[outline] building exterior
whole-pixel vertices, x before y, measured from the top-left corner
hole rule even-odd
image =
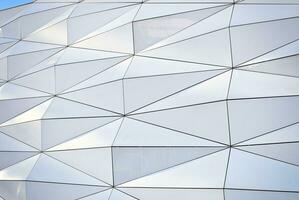
[[[33,3],[0,11],[0,199],[9,200],[219,200],[299,200],[299,0],[150,0],[143,2],[136,0],[37,0]]]

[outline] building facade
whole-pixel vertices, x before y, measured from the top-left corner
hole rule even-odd
[[[299,0],[148,0],[144,2],[137,0],[37,0],[32,3],[0,11],[0,199],[7,200],[238,200],[299,200],[299,192]]]

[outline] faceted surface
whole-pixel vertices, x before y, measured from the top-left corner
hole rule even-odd
[[[33,3],[0,11],[0,200],[216,200],[299,200],[299,1],[294,0],[84,0],[37,0]]]

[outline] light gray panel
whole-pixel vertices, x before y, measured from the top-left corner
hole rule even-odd
[[[31,171],[27,179],[29,180],[36,181],[59,183],[68,183],[88,185],[103,186],[107,186],[106,184],[101,181],[83,173],[63,163],[44,154],[41,154],[38,160]]]
[[[140,187],[163,188],[219,188],[223,187],[224,182],[229,150],[224,150],[219,152],[179,165],[172,168],[155,173],[123,184],[122,183],[121,187]],[[193,173],[196,171],[198,173]]]
[[[255,137],[285,126],[289,125],[293,123],[298,122],[299,118],[298,112],[299,112],[299,97],[285,97],[283,98],[270,98],[260,99],[238,100],[229,101],[229,112],[230,120],[231,138],[233,144],[239,142]]]
[[[116,137],[113,144],[115,146],[152,146],[150,147],[159,146],[169,147],[174,146],[186,146],[184,147],[193,146],[219,146],[220,144],[216,143],[196,137],[176,131],[165,128],[159,127],[159,126],[140,121],[134,120],[130,118],[124,118],[124,119]]]
[[[16,55],[8,57],[7,63],[8,71],[8,77],[11,78],[12,78],[19,74],[24,72],[40,62],[45,59],[56,53],[60,50],[62,49],[52,49],[34,52],[23,54]]]
[[[83,48],[87,48],[99,50],[110,51],[120,52],[127,53],[134,53],[133,40],[132,25],[131,23],[113,29],[89,38],[80,42],[75,44],[74,46]]]
[[[68,93],[62,94],[61,96],[65,98],[86,104],[103,109],[106,109],[110,111],[119,113],[123,113],[124,108],[123,103],[123,86],[122,81],[117,81],[109,83],[98,85],[91,87],[83,89]]]
[[[299,179],[299,168],[296,166],[288,164],[282,162],[267,158],[256,155],[242,151],[233,149],[231,152],[226,183],[226,187],[229,188],[265,190],[292,191],[299,191],[299,187],[298,183]]]
[[[244,69],[254,71],[270,73],[284,75],[294,76],[299,77],[299,68],[297,64],[299,61],[299,56],[293,56],[284,58],[278,59],[276,59],[265,62],[258,63],[242,67],[241,69]]]
[[[47,97],[41,97],[37,98],[23,99],[10,100],[4,101],[0,101],[0,111],[5,110],[5,114],[4,111],[0,116],[0,123],[2,123],[19,114],[41,103],[47,99]]]
[[[68,42],[72,44],[73,43],[80,40],[81,39],[85,36],[89,34],[112,21],[123,14],[131,9],[133,9],[133,6],[128,6],[130,7],[125,7],[117,9],[108,10],[108,11],[92,13],[87,15],[84,15],[80,17],[75,17],[69,18],[68,22],[69,32],[68,36],[69,41]],[[84,25],[84,29],[80,28]]]
[[[87,196],[87,197],[81,199],[84,200],[109,200],[110,194],[111,196],[112,189],[107,189],[109,190],[106,190],[102,192]]]
[[[92,130],[116,119],[115,117],[104,117],[102,118],[82,118],[56,119],[42,120],[42,147],[43,149],[47,149],[61,143]]]
[[[88,186],[83,185],[65,184],[53,183],[31,182],[26,182],[26,192],[27,200],[41,200],[39,199],[48,200],[53,200],[53,199],[57,200],[76,199],[82,197],[101,191],[105,189],[104,187]]]
[[[178,14],[174,14],[167,16],[161,16],[157,18],[150,19],[134,22],[134,31],[135,47],[136,53],[146,48],[159,41],[164,39],[197,22],[209,16],[218,11],[223,9],[223,7],[217,7],[195,11]]]
[[[276,192],[266,191],[259,191],[233,190],[225,190],[225,199],[228,200],[237,200],[241,199],[246,200],[253,200],[251,199],[260,200],[287,200],[285,199],[291,200],[295,200],[299,198],[299,193],[283,192],[274,191]]]
[[[256,57],[260,56],[270,51],[282,46],[299,38],[298,29],[297,29],[299,22],[299,18],[292,18],[281,21],[275,21],[264,23],[260,23],[243,26],[236,26],[231,29],[231,33],[232,51],[233,55],[234,65],[238,65]]]
[[[68,64],[61,65],[57,65],[55,68],[56,72],[56,92],[60,92],[73,86],[103,71],[108,68],[125,59],[124,57],[117,57],[115,58],[99,60],[93,60],[85,62],[80,62]],[[64,78],[70,73],[68,72],[72,71],[72,76],[68,79]]]
[[[35,152],[0,152],[0,158],[1,162],[0,165],[0,170],[1,170],[12,165],[17,163],[28,158],[38,153]]]
[[[176,130],[184,132],[192,135],[197,136],[219,142],[229,144],[228,122],[226,110],[227,110],[225,102],[216,102],[218,103],[213,103],[194,106],[185,107],[160,111],[134,115],[133,118],[139,119],[154,124]]]
[[[63,162],[68,164],[73,167],[82,171],[90,175],[110,184],[113,184],[112,177],[112,165],[111,152],[111,148],[100,148],[96,149],[88,149],[76,150],[49,152],[47,154]]]
[[[284,96],[299,95],[299,78],[288,77],[262,73],[258,73],[249,71],[238,70],[234,70],[231,81],[230,89],[229,94],[229,98],[233,99],[238,98],[262,97],[280,96]]]
[[[29,145],[39,149],[41,148],[41,122],[38,120],[34,121],[32,121],[21,123],[0,127],[0,130],[8,135],[21,141]]]
[[[200,199],[217,200],[223,200],[223,193],[222,189],[177,189],[179,188],[172,189],[142,188],[120,188],[120,190],[125,191],[125,192],[134,196],[142,200],[153,200],[151,199],[160,200],[196,200]]]
[[[159,48],[147,51],[141,52],[140,55],[150,56],[154,57],[184,61],[189,62],[194,62],[213,65],[217,65],[229,67],[231,63],[230,44],[229,29],[222,29],[220,30],[197,36],[191,38],[167,45],[163,46]],[[187,49],[190,51],[181,51]],[[240,39],[240,37],[237,38]]]
[[[114,180],[116,185],[151,174],[155,172],[163,170],[200,157],[217,151],[221,150],[221,147],[169,147],[113,147],[113,156],[114,176]]]
[[[23,200],[27,200],[26,197],[26,189],[25,182],[21,181],[0,181],[0,193],[1,197],[5,198],[4,200],[12,199]]]
[[[240,144],[243,145],[262,144],[272,143],[274,144],[277,143],[282,143],[295,142],[299,141],[299,123],[295,123],[277,130],[261,136],[251,139]]]
[[[269,5],[265,4],[255,5],[247,5],[237,4],[234,9],[231,25],[236,25],[254,23],[265,21],[269,21],[274,20],[286,18],[296,17],[299,16],[299,6],[297,5]],[[285,2],[287,1],[283,1],[281,2]],[[247,2],[249,1],[244,1]]]
[[[55,92],[55,71],[53,67],[52,68],[48,68],[44,70],[39,71],[25,76],[21,78],[17,79],[13,81],[12,82],[23,86],[38,90],[45,92],[54,94]]]
[[[166,97],[174,94],[185,89],[211,78],[219,74],[224,72],[224,70],[210,70],[212,71],[197,72],[193,73],[175,74],[160,76],[145,77],[129,79],[124,79],[124,85],[126,113],[129,113],[137,109],[155,102]],[[159,88],[159,90],[156,89]]]
[[[251,146],[244,146],[238,147],[238,148],[251,152],[282,161],[293,164],[298,165],[299,165],[299,159],[298,155],[299,149],[299,143],[286,143],[284,144],[257,145]]]
[[[25,144],[20,141],[16,140],[13,138],[7,135],[0,132],[0,151],[35,151],[35,149]]]

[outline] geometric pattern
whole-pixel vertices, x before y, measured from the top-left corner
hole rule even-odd
[[[123,0],[37,0],[32,3],[0,11],[0,200],[214,200],[299,200],[299,2],[294,0]]]

